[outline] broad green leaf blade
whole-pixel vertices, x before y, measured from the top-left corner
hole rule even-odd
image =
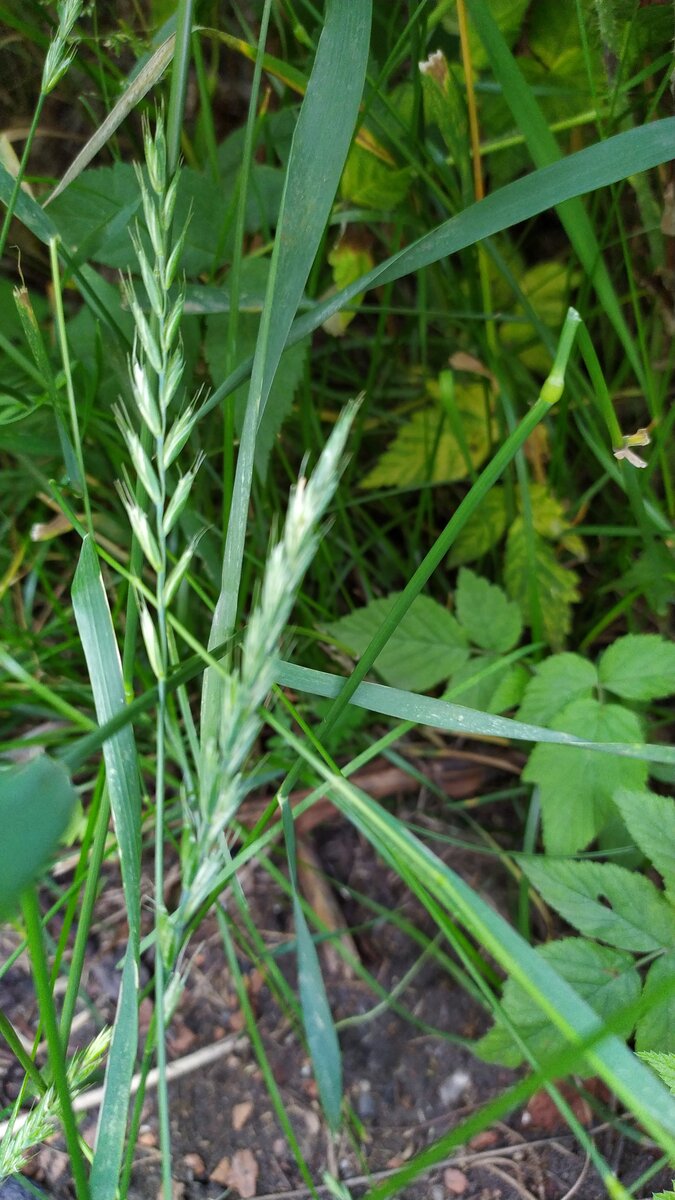
[[[667,118],[614,136],[540,169],[498,190],[437,227],[296,321],[293,326],[292,340],[296,341],[310,333],[362,292],[403,277],[570,199],[609,185],[636,173],[648,170],[672,158],[672,146],[675,139],[675,118]]]
[[[546,659],[535,667],[535,675],[528,684],[518,714],[519,720],[540,724],[547,724],[573,700],[590,698],[598,684],[597,671],[589,661],[574,653],[562,653]]]
[[[253,365],[246,416],[239,451],[221,578],[221,589],[213,619],[209,641],[210,648],[226,639],[235,626],[258,426],[315,257],[328,220],[357,119],[366,71],[370,40],[371,0],[352,0],[347,6],[340,0],[329,0],[310,78],[293,137],[265,301]],[[212,671],[205,671],[202,710],[202,738],[213,737],[218,718],[218,680]]]
[[[615,794],[614,800],[629,832],[635,843],[651,861],[663,878],[665,887],[671,899],[675,902],[675,802],[672,798],[645,791],[631,791],[622,787]]]
[[[584,749],[642,762],[652,762],[675,766],[675,748],[639,742],[613,742],[589,739],[555,729],[551,729],[481,712],[445,701],[371,683],[361,683],[350,698],[350,702],[373,712],[453,732],[544,743],[574,749]],[[276,679],[279,684],[315,695],[337,698],[349,681],[343,677],[303,667],[297,664],[281,661],[276,668]]]
[[[602,1020],[616,1019],[621,1010],[630,1008],[639,999],[641,986],[640,978],[630,954],[598,945],[580,938],[565,938],[538,948],[535,952],[559,973],[592,1008]],[[540,1062],[552,1057],[564,1047],[566,1039],[522,986],[509,979],[505,987],[502,1002],[503,1012],[530,1050]],[[523,1060],[523,1053],[506,1025],[497,1023],[474,1047],[480,1058],[516,1068]],[[627,1037],[631,1034],[632,1020],[619,1018],[618,1032]]]
[[[537,858],[533,860],[521,858],[520,863],[525,873],[546,902],[584,935],[599,939],[619,949],[647,952],[675,947],[675,911],[649,879],[615,864],[571,861],[565,862]]]
[[[128,1117],[129,1099],[136,1054],[138,1035],[137,1011],[139,978],[133,947],[130,940],[126,949],[119,996],[105,1078],[104,1091],[90,1182],[92,1200],[114,1200],[117,1191]]]
[[[597,667],[601,684],[610,691],[628,700],[651,700],[668,696],[675,693],[675,644],[656,634],[629,634],[618,639],[603,652]]]
[[[298,885],[295,836],[292,808],[286,799],[282,805],[282,822],[289,864],[289,874],[292,893],[297,945],[298,973],[298,986],[303,1022],[321,1101],[329,1126],[335,1132],[340,1126],[342,1095],[342,1063],[339,1041],[328,1000],[317,951],[306,921],[300,900]]]
[[[98,722],[103,724],[126,706],[120,658],[98,558],[91,538],[87,535],[84,539],[73,583],[72,596],[73,608],[88,667]],[[140,941],[140,834],[141,800],[139,767],[133,732],[130,726],[126,726],[111,737],[103,746],[111,806],[119,847],[122,876],[129,924],[130,939],[136,948]]]
[[[645,980],[642,999],[643,1012],[637,1023],[636,1032],[636,1050],[641,1051],[659,1051],[672,1054],[674,1058],[673,1065],[675,1066],[675,954],[669,952],[655,960],[650,967]]]
[[[0,827],[2,831],[0,842],[0,918],[9,917],[22,892],[33,882],[45,868],[61,837],[66,831],[77,797],[69,775],[64,766],[44,754],[20,766],[11,766],[0,772]]]
[[[504,653],[512,649],[519,641],[522,631],[522,618],[518,604],[508,600],[502,589],[464,567],[459,571],[455,602],[457,617],[473,643],[487,650]]]
[[[332,316],[369,289],[400,279],[518,223],[529,219],[566,200],[598,189],[671,160],[675,129],[675,118],[667,118],[619,134],[578,152],[503,187],[432,230],[363,276],[295,320],[288,336],[287,345],[293,345],[320,327]],[[236,369],[200,407],[199,415],[202,419],[249,376],[252,364],[250,360]]]
[[[466,0],[471,20],[482,42],[496,78],[536,166],[541,168],[560,160],[559,148],[531,88],[519,68],[485,0]],[[593,284],[604,309],[616,332],[639,379],[643,379],[643,369],[633,340],[625,321],[620,303],[605,264],[590,218],[580,200],[572,199],[564,203],[556,202],[559,217],[577,255]]]
[[[646,762],[623,762],[618,757],[599,759],[587,750],[539,745],[534,750],[522,774],[524,781],[539,785],[542,810],[544,843],[548,854],[573,854],[585,848],[601,830],[612,813],[613,796],[621,786],[639,788],[647,782]],[[556,729],[581,736],[589,735],[598,741],[639,741],[642,732],[639,720],[635,714],[616,705],[601,705],[596,699],[575,700],[559,714],[553,723]]]
[[[467,660],[469,652],[466,635],[456,620],[445,608],[429,597],[417,596],[374,664],[374,668],[389,685],[424,691],[447,679]],[[377,600],[326,626],[327,632],[350,651],[360,656],[366,648],[395,603],[399,593],[393,593],[388,597]]]

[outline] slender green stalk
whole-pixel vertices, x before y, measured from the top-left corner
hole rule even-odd
[[[68,1148],[73,1179],[78,1200],[89,1200],[89,1187],[71,1097],[64,1055],[49,980],[49,975],[44,947],[40,912],[35,891],[30,889],[21,898],[27,938],[39,1008],[48,1044],[50,1063],[61,1111],[61,1118]]]
[[[580,319],[575,310],[570,309],[563,327],[559,347],[551,373],[543,385],[538,399],[532,408],[506,440],[464,498],[412,577],[394,603],[317,731],[317,736],[320,740],[333,726],[416,597],[434,572],[444,560],[457,536],[535,428],[550,411],[552,405],[561,397],[565,369]],[[297,780],[300,769],[299,760],[289,773],[280,791],[281,796],[287,796]]]
[[[103,769],[100,769],[92,807],[96,822],[90,858],[88,855],[88,846],[83,843],[77,881],[81,881],[82,873],[86,873],[84,892],[78,918],[68,977],[68,983],[62,1006],[60,1025],[60,1034],[63,1045],[68,1042],[84,965],[94,906],[98,894],[100,874],[107,839],[110,808]],[[72,903],[76,902],[75,894]]]
[[[0,259],[4,252],[16,205],[32,148],[33,141],[36,134],[46,97],[46,93],[41,91],[33,116],[12,191],[7,206],[0,234]]]
[[[190,489],[201,462],[201,457],[173,484],[169,470],[192,432],[192,406],[175,416],[170,410],[182,379],[184,363],[179,337],[184,301],[183,291],[171,296],[182,251],[185,229],[173,243],[172,226],[179,174],[169,170],[169,152],[160,116],[153,138],[146,125],[144,135],[148,181],[138,172],[143,208],[154,257],[151,263],[139,239],[135,238],[135,249],[153,320],[148,322],[130,282],[126,286],[127,298],[135,320],[137,339],[131,364],[132,389],[143,434],[139,435],[125,410],[116,412],[138,480],[136,497],[122,485],[121,495],[138,544],[155,577],[154,604],[156,624],[140,591],[136,594],[140,626],[149,662],[157,680],[155,802],[155,1005],[160,1143],[162,1154],[162,1187],[166,1200],[171,1199],[171,1150],[165,1040],[167,986],[175,952],[167,938],[167,916],[164,904],[164,842],[167,760],[167,734],[170,717],[167,682],[170,667],[169,606],[194,551],[194,542],[187,546],[177,565],[170,572],[167,539],[188,500]],[[148,502],[138,502],[139,488]]]
[[[18,169],[8,203],[0,234],[0,259],[4,252],[10,228],[45,101],[69,68],[76,52],[68,47],[74,25],[81,11],[82,0],[60,0],[57,10],[58,14],[58,23],[56,31],[47,51],[43,68],[40,92]]]

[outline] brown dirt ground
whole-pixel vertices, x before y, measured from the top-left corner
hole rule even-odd
[[[316,1185],[326,1169],[346,1183],[354,1199],[503,1091],[517,1074],[479,1061],[461,1039],[473,1039],[487,1027],[485,1013],[432,958],[426,958],[398,998],[401,1011],[389,1009],[341,1031],[345,1088],[353,1116],[338,1139],[332,1140],[322,1119],[310,1065],[289,1015],[281,1010],[259,969],[241,956],[248,994],[279,1091]],[[208,919],[195,940],[187,987],[169,1035],[169,1059],[186,1070],[170,1085],[175,1200],[214,1200],[223,1196],[309,1197],[271,1103],[228,971],[215,921]],[[400,1200],[531,1200],[595,1200],[605,1195],[604,1187],[566,1127],[546,1110],[530,1119],[521,1109],[488,1129],[399,1194]],[[393,871],[377,862],[369,845],[346,823],[329,822],[310,834],[322,869],[339,884],[332,890],[364,966],[389,991],[419,961],[420,950],[395,923],[370,911],[353,893],[365,894],[429,934],[433,931],[428,916],[409,895]],[[125,920],[118,881],[108,867],[84,983],[103,1020],[112,1019]],[[286,894],[262,866],[247,867],[242,879],[253,920],[268,948],[280,952],[293,937]],[[599,1148],[627,1187],[655,1161],[655,1151],[621,1135],[601,1114],[585,1109]],[[160,1169],[154,1096],[147,1095],[128,1200],[155,1200],[159,1193]],[[20,958],[0,983],[0,1004],[27,1039],[36,1029],[36,1009],[27,963]],[[324,957],[329,997],[337,1020],[369,1011],[379,1001],[367,985]],[[38,1152],[29,1169],[33,1182],[59,1200],[72,1197],[66,1158],[58,1137]],[[484,875],[493,860],[467,850],[444,849],[447,861],[504,912],[510,900],[501,880]],[[0,1101],[15,1097],[21,1077],[0,1045]],[[433,826],[438,820],[419,796],[398,806],[401,814]],[[76,1041],[84,1044],[95,1030],[85,1008],[76,1021]],[[278,966],[293,985],[293,953],[278,953]],[[671,1172],[664,1171],[640,1195],[670,1186]],[[5,958],[16,938],[9,929],[1,935],[0,954]],[[85,1136],[93,1141],[94,1111],[84,1119]],[[153,1002],[142,1002],[141,1023],[146,1029]]]

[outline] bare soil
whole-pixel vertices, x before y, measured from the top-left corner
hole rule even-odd
[[[474,1058],[469,1043],[488,1026],[484,1011],[430,955],[420,961],[421,949],[402,929],[402,918],[429,934],[433,932],[429,919],[392,871],[377,861],[370,846],[346,823],[332,821],[309,834],[320,865],[333,883],[332,894],[361,962],[396,1001],[365,1017],[380,1001],[365,981],[349,973],[336,955],[323,960],[335,1020],[353,1019],[340,1035],[350,1116],[340,1137],[332,1139],[322,1117],[310,1064],[290,1013],[282,1011],[262,971],[242,954],[239,962],[274,1079],[319,1195],[331,1194],[321,1183],[325,1171],[342,1180],[355,1200],[504,1091],[518,1075]],[[170,1032],[172,1164],[176,1200],[213,1200],[220,1196],[303,1197],[310,1195],[272,1105],[225,960],[216,922],[209,918],[195,941],[186,990]],[[504,1123],[495,1122],[397,1194],[403,1200],[530,1200],[599,1200],[606,1191],[576,1141],[542,1096],[528,1110],[511,1112]],[[118,983],[117,967],[125,929],[121,892],[112,868],[108,868],[84,984],[104,1021],[113,1017]],[[295,984],[288,898],[280,886],[259,863],[244,871],[243,883],[253,921],[289,983]],[[627,1187],[656,1161],[656,1151],[623,1135],[592,1102],[577,1098],[577,1111],[594,1132],[600,1150]],[[155,1200],[160,1190],[160,1164],[154,1092],[147,1095],[128,1200]],[[38,1017],[27,963],[21,957],[0,983],[0,1004],[27,1040],[34,1035]],[[444,858],[502,912],[512,901],[490,858],[470,851],[445,848]],[[63,1146],[57,1137],[37,1153],[29,1168],[31,1182],[59,1200],[70,1200],[72,1189]],[[0,1099],[7,1104],[17,1093],[21,1078],[6,1048],[0,1045]],[[418,795],[402,815],[435,826],[439,820]],[[84,1006],[75,1023],[75,1041],[85,1043],[95,1028]],[[670,1186],[672,1175],[667,1169],[637,1195]],[[84,1117],[84,1135],[93,1143],[96,1110]],[[7,929],[0,945],[3,958],[10,952],[17,936]],[[141,1024],[147,1030],[153,1003],[148,997],[141,1006]],[[358,897],[365,895],[382,906],[379,915]],[[406,988],[396,995],[396,984],[409,975]]]

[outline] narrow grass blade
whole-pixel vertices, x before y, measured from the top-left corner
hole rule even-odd
[[[317,951],[306,921],[299,896],[293,815],[289,801],[284,799],[282,806],[282,821],[289,865],[297,948],[298,974],[298,987],[304,1026],[322,1106],[331,1131],[336,1132],[340,1124],[342,1093],[342,1063],[339,1042],[326,992]]]
[[[463,735],[552,743],[593,750],[675,767],[675,747],[645,743],[604,743],[586,740],[561,732],[486,713],[442,700],[374,683],[360,683],[348,701],[369,711]],[[337,698],[350,681],[343,677],[282,661],[276,667],[276,679],[281,686],[325,697]]]
[[[675,767],[675,748],[666,745],[586,742],[571,735],[489,714],[428,696],[371,683],[360,683],[348,702],[372,712],[449,731],[492,737],[570,745]],[[115,733],[152,708],[157,699],[157,688],[151,688],[99,728],[70,744],[59,757],[70,770],[77,769]],[[287,661],[277,663],[276,680],[281,686],[333,699],[338,696],[347,683],[345,677],[304,667]],[[166,680],[168,694],[202,674],[205,663],[203,655],[195,654]],[[227,654],[231,648],[229,643],[214,649],[211,661]]]
[[[667,118],[624,132],[582,150],[503,187],[432,230],[294,321],[286,345],[293,345],[317,329],[331,316],[372,288],[395,281],[573,198],[612,184],[634,174],[651,169],[671,160],[675,138],[675,118]],[[215,407],[248,376],[252,365],[250,360],[232,373],[200,408],[198,416],[203,417]]]
[[[3,831],[0,843],[0,917],[6,918],[18,902],[20,894],[33,882],[44,868],[66,829],[77,798],[68,773],[63,765],[43,755],[25,764],[9,767],[0,774],[0,827]]]
[[[180,141],[183,124],[185,99],[190,61],[193,9],[193,0],[178,0],[176,12],[176,30],[174,46],[174,59],[172,71],[166,133],[169,176],[173,175],[178,165],[180,154]]]
[[[237,466],[223,565],[221,590],[214,615],[209,642],[210,648],[226,638],[234,625],[238,600],[257,430],[286,341],[329,216],[357,118],[367,65],[371,16],[371,0],[353,0],[347,6],[339,0],[329,0],[310,81],[293,138],[252,375]],[[212,672],[206,671],[202,717],[202,738],[212,738],[216,727],[218,686]]]
[[[125,954],[119,997],[105,1079],[105,1087],[98,1127],[98,1131],[90,1182],[92,1200],[115,1200],[123,1152],[138,1037],[137,1005],[138,1001],[138,968],[131,941],[129,940]]]
[[[45,207],[64,191],[67,186],[75,180],[107,142],[124,120],[153,86],[158,82],[172,58],[174,52],[175,34],[161,44],[138,74],[133,77],[111,111],[71,164],[64,175],[45,202]]]
[[[502,94],[511,111],[536,166],[543,167],[560,159],[560,150],[530,86],[520,70],[485,0],[466,0],[472,21],[484,45],[497,81],[501,84]],[[643,380],[643,370],[635,344],[624,319],[619,300],[608,272],[591,222],[581,201],[573,199],[557,206],[558,215],[578,257],[594,286],[606,314],[613,326],[639,379]]]
[[[125,957],[118,1008],[106,1075],[105,1091],[100,1113],[92,1176],[94,1200],[114,1200],[124,1145],[129,1099],[129,1087],[135,1061],[138,1035],[137,999],[140,934],[140,833],[141,799],[139,766],[132,727],[128,724],[106,741],[103,747],[109,795],[119,846],[121,870],[129,924],[129,940]],[[72,591],[73,608],[88,667],[98,720],[104,722],[126,707],[121,664],[110,612],[94,544],[88,536],[84,539]]]
[[[99,723],[104,723],[125,707],[125,700],[120,659],[109,608],[94,544],[88,536],[84,539],[73,583],[72,596],[74,612],[87,663]],[[105,742],[103,747],[112,812],[119,844],[121,867],[129,924],[130,939],[135,947],[140,943],[140,828],[141,800],[139,767],[133,732],[130,726],[126,726]]]

